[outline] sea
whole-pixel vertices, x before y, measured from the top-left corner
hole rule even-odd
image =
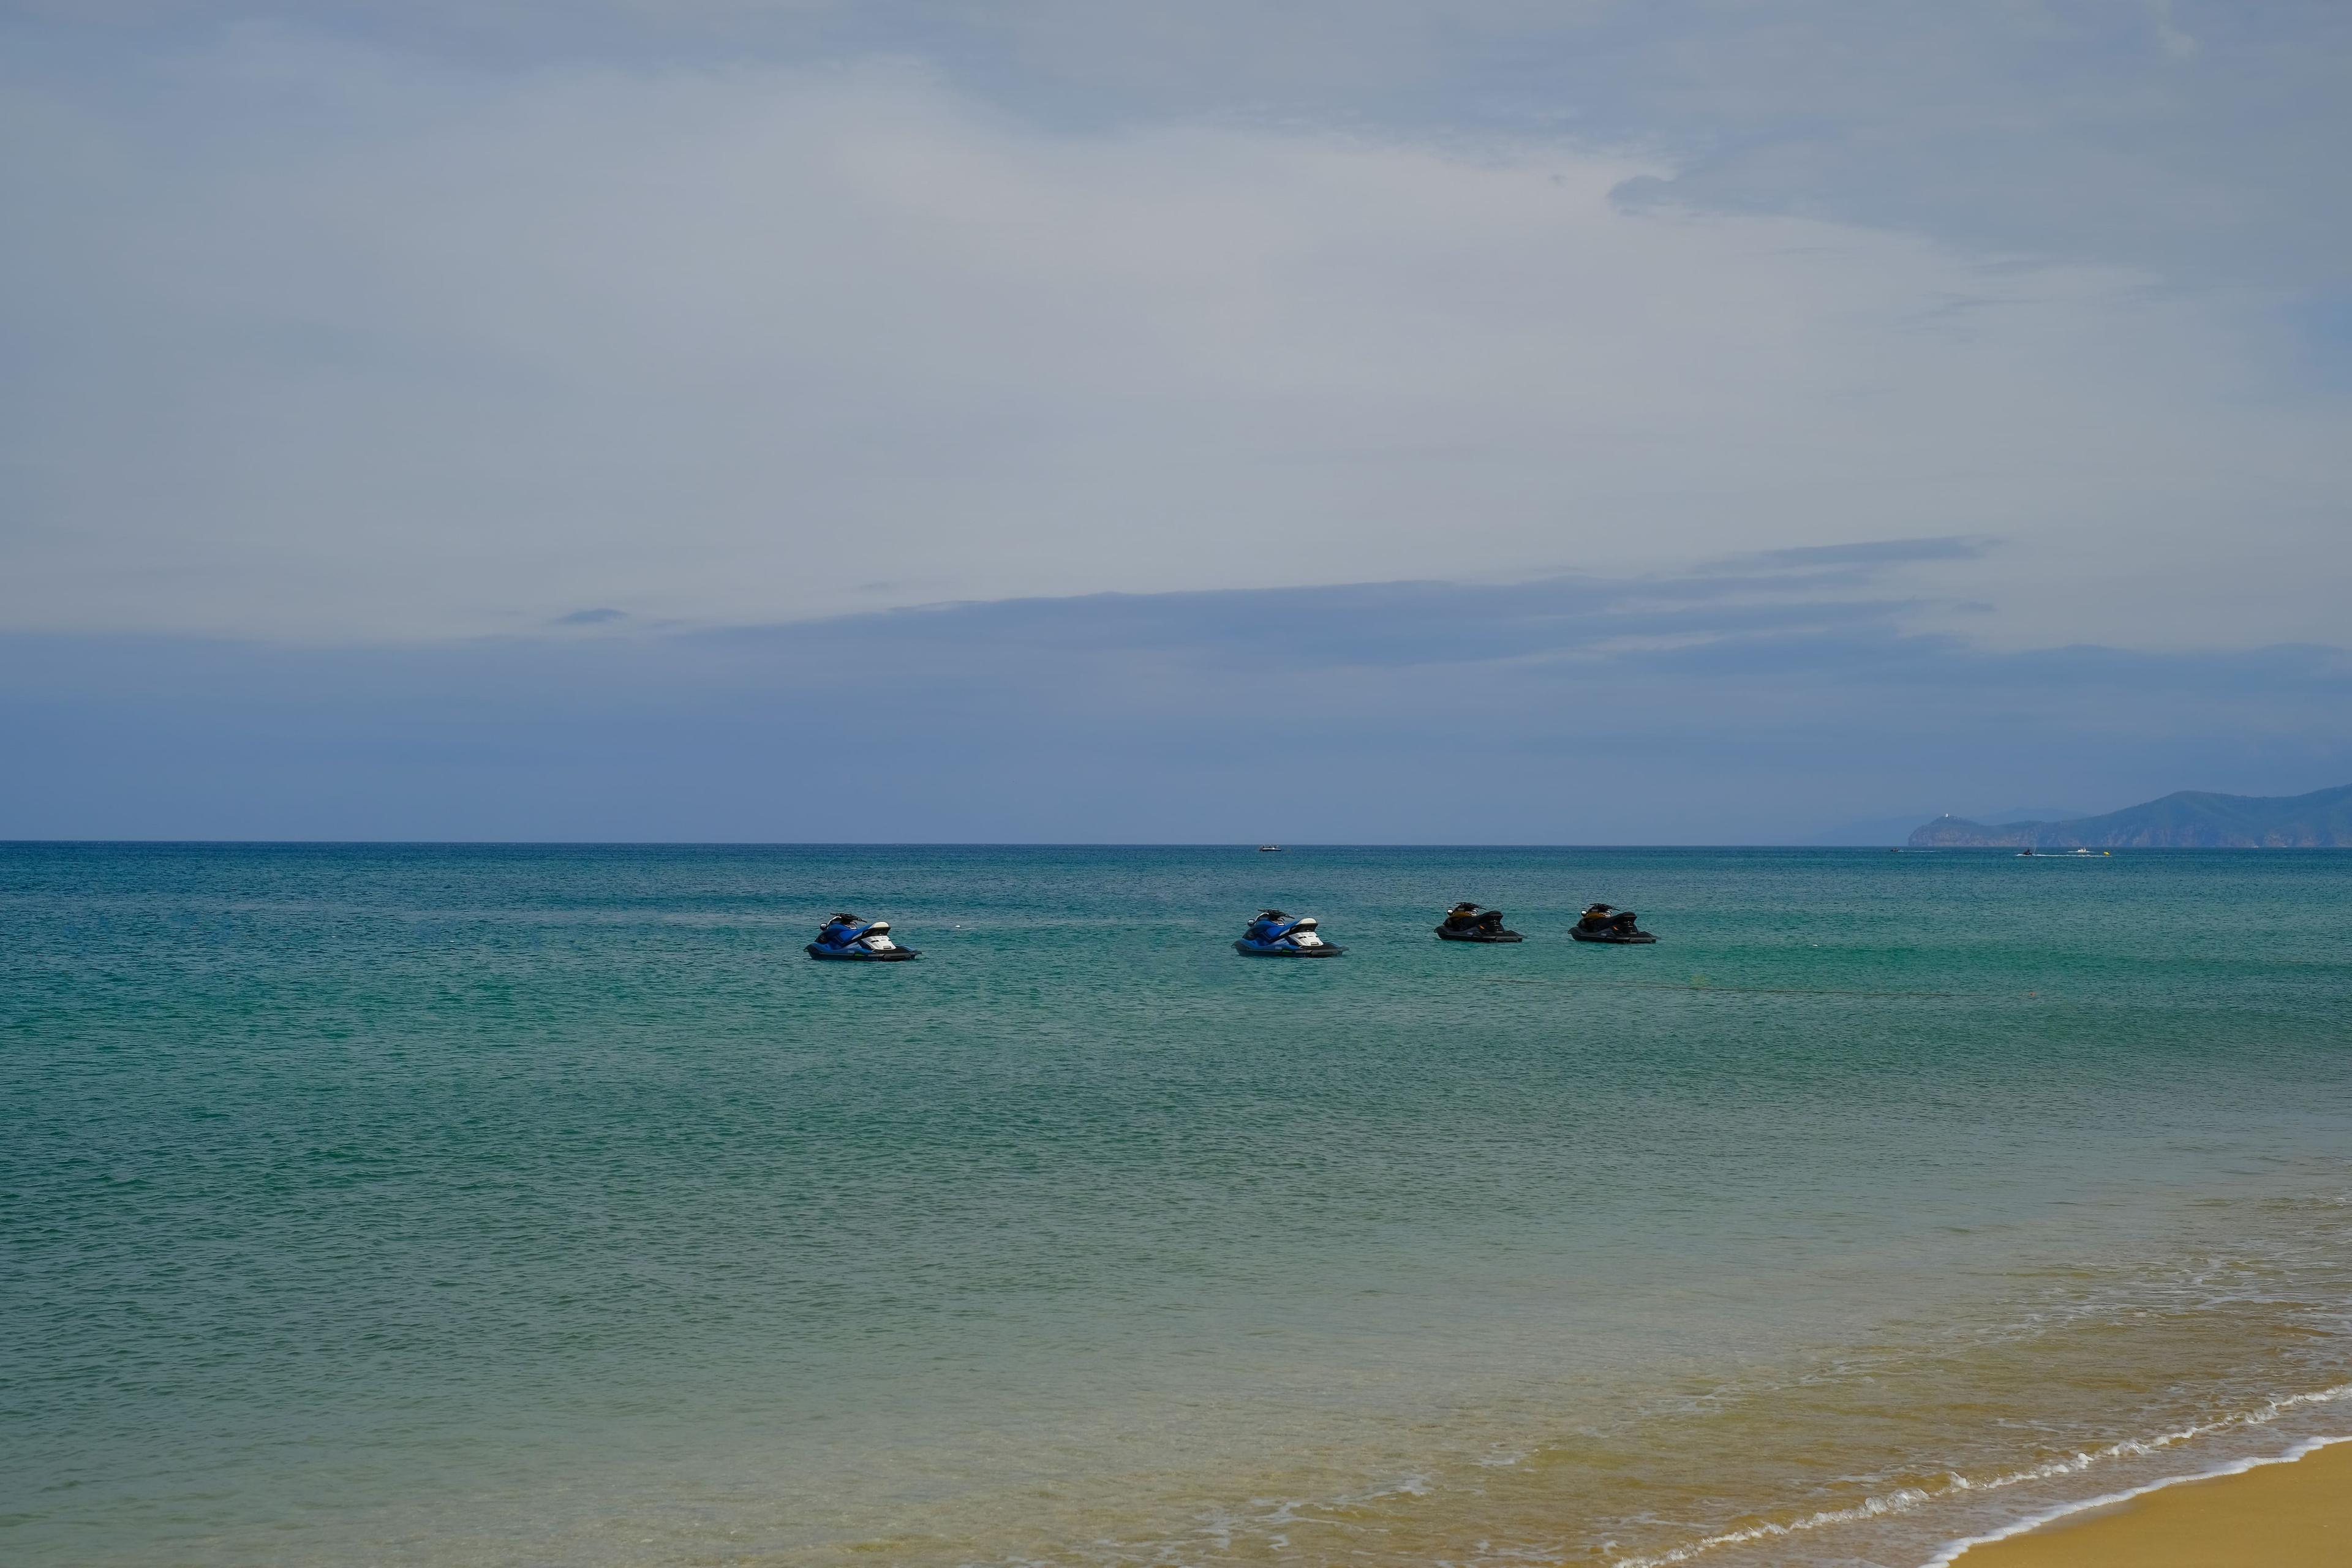
[[[0,845],[0,1559],[18,1568],[728,1564],[1172,1568],[1193,1564],[1920,1565],[2029,1517],[2352,1433],[2352,853],[1456,848],[224,846]],[[801,950],[832,910],[889,919],[917,963],[815,963]],[[1231,942],[1264,905],[1318,916],[1339,959],[1245,959]],[[1431,927],[1457,899],[1501,906],[1522,944],[1441,943]],[[1583,946],[1566,933],[1590,900],[1634,908],[1655,946]]]

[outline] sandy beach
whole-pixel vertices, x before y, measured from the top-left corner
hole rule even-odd
[[[2034,1531],[1973,1548],[1956,1559],[1958,1568],[2248,1568],[2260,1563],[2305,1567],[2352,1563],[2352,1442],[2340,1442],[2315,1450],[2297,1460],[2166,1488],[2114,1506],[2071,1516]]]

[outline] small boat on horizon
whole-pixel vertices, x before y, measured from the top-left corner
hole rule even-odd
[[[1281,847],[1277,845],[1262,845],[1258,847],[1258,852],[1265,853],[1281,852]]]

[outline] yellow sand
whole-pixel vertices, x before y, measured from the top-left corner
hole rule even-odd
[[[2352,1568],[2352,1443],[2339,1443],[2316,1450],[2300,1460],[2163,1489],[2109,1509],[2062,1520],[2038,1531],[1964,1552],[1955,1568]]]

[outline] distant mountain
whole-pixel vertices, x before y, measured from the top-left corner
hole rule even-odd
[[[2109,814],[2063,820],[1989,824],[1948,816],[1916,828],[1907,840],[1912,847],[2352,847],[2352,784],[2294,797],[2254,797],[2185,791]]]

